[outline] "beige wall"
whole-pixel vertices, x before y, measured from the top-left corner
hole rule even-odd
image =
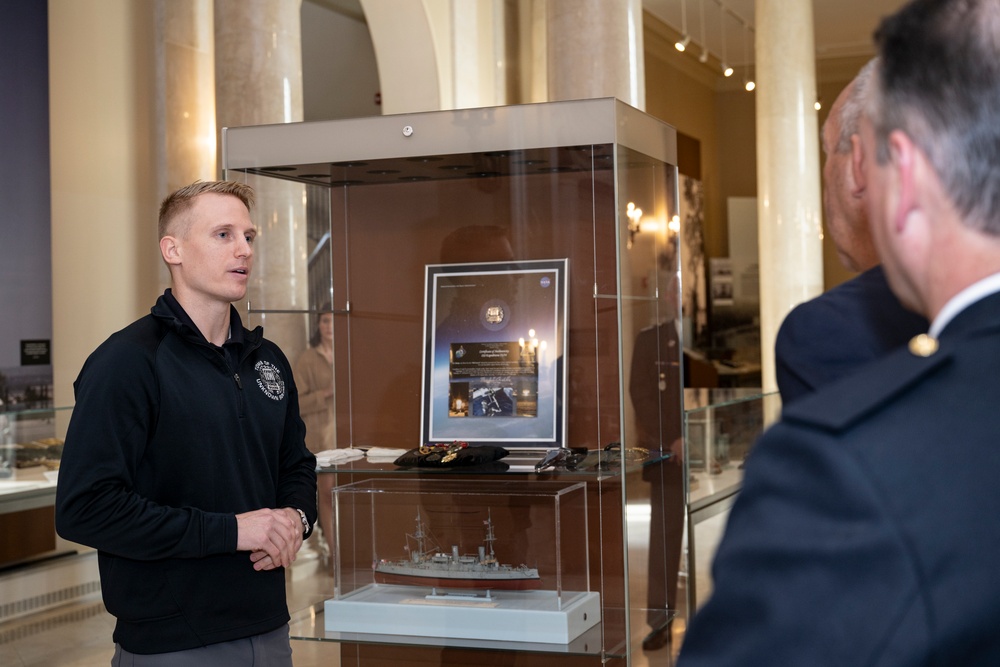
[[[723,79],[691,56],[678,53],[673,47],[677,34],[647,13],[644,18],[647,112],[669,123],[679,131],[700,141],[702,176],[705,199],[705,240],[707,257],[728,256],[727,197],[755,197],[757,192],[755,106],[754,94],[745,92],[737,81]],[[823,123],[832,102],[865,62],[866,58],[853,58],[819,64],[818,93],[823,106],[819,113],[819,124]],[[824,287],[828,289],[856,275],[843,267],[830,240],[826,236],[823,249]]]
[[[49,38],[53,299],[53,361],[55,405],[73,405],[72,383],[89,353],[111,333],[148,311],[158,290],[158,255],[155,236],[156,192],[153,176],[155,163],[153,4],[128,0],[49,0]]]
[[[721,242],[709,245],[709,255],[713,256],[716,249],[724,256],[728,254],[728,225],[726,201],[730,197],[755,197],[757,193],[755,100],[753,94],[740,89],[715,93],[714,117],[719,134],[717,150],[711,157],[718,161],[720,177],[720,203],[719,220],[711,229],[718,234]]]
[[[706,229],[706,250],[709,256],[726,255],[725,237],[714,227],[725,214],[725,203],[721,193],[719,163],[716,157],[719,133],[714,116],[715,96],[710,84],[707,68],[694,61],[698,69],[683,71],[674,65],[674,61],[682,56],[673,48],[674,38],[665,33],[666,27],[648,14],[644,16],[644,32],[647,112],[667,122],[680,132],[700,141],[702,178],[705,200],[704,218],[711,229]]]
[[[717,77],[709,68],[690,56],[681,54],[672,46],[677,37],[669,28],[647,13],[644,17],[644,34],[646,61],[647,112],[669,123],[679,131],[698,140],[701,145],[701,164],[705,201],[705,240],[707,257],[728,256],[728,239],[726,213],[726,198],[732,196],[756,196],[754,97],[744,91],[716,92]]]

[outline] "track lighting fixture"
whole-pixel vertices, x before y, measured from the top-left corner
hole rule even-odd
[[[704,7],[703,0],[699,0],[700,28],[701,49],[701,53],[699,56],[699,62],[703,63],[703,64],[707,62],[709,55],[705,34],[705,28]]]
[[[745,60],[744,86],[746,91],[751,93],[755,88],[755,83],[751,74],[751,66],[747,48],[749,28],[745,23],[744,25],[743,40],[744,62]]]
[[[733,68],[727,64],[727,47],[725,27],[726,17],[722,4],[719,3],[721,35],[722,35],[722,47],[721,68],[724,76],[728,78],[733,75]]]
[[[719,21],[722,43],[719,61],[720,69],[724,77],[731,77],[734,73],[734,67],[728,63],[728,46],[726,22],[735,20],[743,30],[743,59],[746,69],[744,77],[744,84],[747,90],[753,90],[754,83],[750,74],[751,62],[747,52],[747,33],[752,31],[747,21],[727,7],[722,0],[713,0],[719,11]],[[699,62],[708,65],[712,51],[707,46],[704,0],[698,0],[699,4],[700,36],[700,42],[694,42],[699,48],[698,57]],[[679,52],[686,52],[691,43],[691,34],[688,29],[686,8],[687,0],[681,0],[681,18],[680,35],[674,45]]]
[[[681,7],[682,38],[675,43],[675,47],[679,52],[684,52],[690,41],[690,36],[688,32],[686,9],[686,0],[682,0]]]

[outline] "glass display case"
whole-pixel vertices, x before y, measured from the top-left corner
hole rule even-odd
[[[589,555],[585,484],[580,482],[507,480],[498,481],[418,480],[411,477],[367,480],[334,488],[335,546],[333,555],[335,596],[325,604],[325,629],[333,632],[388,635],[387,642],[403,634],[421,636],[567,644],[601,621],[599,594],[589,590]]]
[[[688,608],[695,610],[707,599],[712,589],[710,566],[724,530],[729,511],[742,485],[744,462],[754,444],[767,427],[780,417],[781,401],[778,392],[765,393],[753,388],[734,388],[730,389],[685,389],[685,439],[688,445],[690,469],[688,504]]]
[[[0,542],[0,567],[21,564],[62,553],[69,549],[57,538],[54,526],[54,505],[56,481],[62,450],[62,436],[71,411],[68,407],[4,411],[0,413],[0,432],[3,436],[0,446],[0,534],[18,537]]]
[[[222,161],[226,177],[253,185],[258,197],[252,216],[259,229],[248,301],[240,307],[250,327],[260,324],[293,362],[305,353],[319,317],[332,312],[332,420],[322,426],[322,449],[414,448],[442,438],[503,447],[510,451],[506,472],[406,470],[362,459],[322,470],[335,487],[413,476],[428,490],[435,475],[526,490],[536,484],[540,497],[548,482],[582,483],[588,513],[576,519],[571,539],[587,539],[587,590],[600,601],[600,622],[572,641],[555,643],[424,637],[418,644],[518,652],[568,653],[588,664],[629,662],[650,637],[660,642],[684,603],[677,586],[684,531],[686,477],[681,418],[680,254],[675,132],[669,126],[612,98],[227,129],[223,130]],[[533,466],[551,449],[598,454],[598,465],[560,466],[536,472]],[[322,628],[313,639],[376,645],[385,639],[351,640]],[[364,665],[365,646],[344,653]],[[395,526],[378,539],[395,539],[402,526]]]

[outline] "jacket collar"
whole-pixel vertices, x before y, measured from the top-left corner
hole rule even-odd
[[[994,292],[976,301],[971,303],[955,315],[944,327],[940,334],[940,340],[945,341],[950,341],[1000,330],[1000,292]]]
[[[151,310],[151,314],[173,330],[180,336],[194,343],[215,347],[205,338],[173,294],[169,287],[158,299]],[[246,350],[252,350],[260,345],[263,330],[261,326],[256,327],[253,331],[247,330],[243,325],[238,311],[231,304],[230,309],[230,336],[225,345],[235,344],[242,347]]]

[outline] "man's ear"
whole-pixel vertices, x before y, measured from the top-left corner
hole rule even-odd
[[[895,172],[895,178],[897,193],[896,210],[892,224],[897,231],[902,231],[906,225],[907,219],[911,214],[919,209],[919,203],[917,198],[918,186],[915,181],[918,175],[916,161],[918,157],[916,146],[906,134],[898,130],[893,130],[887,140],[889,151],[889,160],[891,169]]]
[[[863,195],[866,189],[867,183],[865,172],[865,165],[866,155],[862,144],[861,137],[858,133],[853,133],[850,138],[851,144],[851,166],[853,181],[853,186],[850,194],[854,197],[859,197]]]
[[[164,261],[169,265],[178,265],[181,261],[179,244],[176,238],[172,236],[165,236],[160,239],[159,246],[161,251],[161,255]]]

